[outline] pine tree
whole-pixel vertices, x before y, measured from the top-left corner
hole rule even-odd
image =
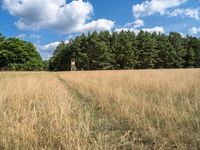
[[[194,67],[200,67],[200,39],[199,39],[195,37],[189,36],[187,34],[185,41],[185,46],[188,51],[190,48],[193,49],[194,53],[195,57],[194,55],[195,58],[194,63]]]
[[[193,49],[192,48],[188,48],[190,49],[187,49],[187,53],[186,53],[185,58],[186,64],[185,62],[185,67],[189,68],[193,68],[195,63],[195,54]]]
[[[73,57],[74,57],[76,62],[76,66],[78,70],[89,70],[89,62],[88,53],[86,48],[87,42],[87,38],[85,34],[83,34],[75,38],[75,41],[74,39],[70,47],[70,48],[73,52]]]
[[[103,42],[103,45],[101,45],[105,47],[104,50],[105,50],[103,55],[101,59],[102,59],[101,61],[101,65],[104,70],[106,70],[110,69],[110,70],[114,69],[114,66],[113,65],[115,61],[114,58],[114,54],[112,52],[112,45],[111,47],[112,36],[109,31],[102,31],[104,32],[100,32],[99,36],[99,40]]]
[[[156,55],[155,57],[156,52],[154,51],[156,51],[155,46],[155,40],[152,38],[150,33],[142,31],[141,30],[137,37],[138,43],[137,50],[138,48],[139,54],[139,64],[138,68],[142,69],[153,68],[154,68],[156,61]]]
[[[184,47],[183,40],[180,34],[175,32],[171,32],[169,35],[169,40],[171,43],[173,47],[173,50],[172,54],[174,54],[174,58],[176,58],[172,60],[174,60],[173,64],[173,68],[182,68],[184,65],[184,55],[185,51]]]
[[[198,39],[198,45],[196,50],[195,51],[195,67],[196,67],[200,68],[200,39]]]
[[[71,41],[67,44],[66,44],[63,42],[60,43],[53,54],[53,56],[50,60],[49,64],[50,70],[57,71],[59,71],[70,70],[71,66],[71,58],[73,53],[70,48],[70,46],[72,42]]]
[[[114,47],[115,51],[114,54],[115,52],[115,60],[117,69],[133,69],[134,67],[134,50],[135,52],[134,48],[135,48],[133,45],[132,41],[131,41],[133,37],[130,37],[130,32],[127,32],[123,31],[121,32],[117,35],[117,37],[116,42]]]
[[[172,68],[173,66],[173,62],[175,62],[175,54],[173,50],[173,48],[168,38],[169,37],[163,34],[160,34],[158,35],[156,40],[157,40],[156,48],[157,52],[156,64],[156,68]]]
[[[88,54],[89,63],[90,67],[91,70],[108,69],[109,69],[110,65],[109,62],[109,58],[108,45],[102,40],[100,38],[99,34],[97,32],[93,32],[90,36],[89,34],[87,40],[87,45],[86,47]]]

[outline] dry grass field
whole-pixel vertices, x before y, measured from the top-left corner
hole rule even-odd
[[[182,70],[166,70],[110,71],[82,72],[62,72],[58,73],[38,72],[4,72],[0,73],[0,149],[17,149],[21,150],[26,149],[74,149],[72,150],[104,149],[200,149],[200,69],[184,69]]]

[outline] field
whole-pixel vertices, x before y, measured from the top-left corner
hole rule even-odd
[[[0,149],[6,150],[15,149],[71,149],[75,150],[102,149],[200,149],[200,69],[181,69],[179,70],[147,70],[125,71],[68,72],[60,72],[56,73],[44,72],[4,72],[0,73]]]

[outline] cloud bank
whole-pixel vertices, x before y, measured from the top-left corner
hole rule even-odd
[[[73,1],[67,4],[65,0],[41,0],[27,0],[3,0],[3,8],[9,11],[10,14],[19,18],[19,20],[14,24],[20,29],[34,30],[45,29],[52,29],[58,32],[64,33],[68,34],[76,32],[83,32],[107,30],[111,30],[114,26],[115,23],[113,21],[105,19],[91,20],[91,17],[93,13],[93,6],[89,2],[85,2],[81,0]]]
[[[190,8],[185,9],[181,8],[179,8],[173,11],[173,12],[168,15],[172,17],[179,16],[185,17],[183,16],[185,16],[193,18],[197,20],[199,20],[200,15],[200,11],[199,8],[192,9]]]
[[[196,34],[200,33],[200,27],[191,27],[193,28],[189,29],[189,33],[194,35],[198,35]]]
[[[141,17],[153,15],[153,14],[158,13],[162,15],[166,14],[169,9],[180,6],[182,4],[187,1],[185,0],[147,0],[145,1],[140,4],[133,5],[133,13],[136,18],[140,18]]]
[[[133,5],[133,9],[132,7],[134,17],[138,19],[139,18],[147,16],[150,16],[156,14],[164,15],[172,17],[176,17],[178,16],[194,18],[194,19],[199,20],[200,16],[200,12],[199,8],[176,8],[187,2],[189,0],[147,0],[143,2],[142,3]]]

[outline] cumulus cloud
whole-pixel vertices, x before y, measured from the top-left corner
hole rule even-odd
[[[14,24],[20,29],[36,30],[44,28],[48,28],[60,32],[69,34],[76,32],[85,32],[97,30],[97,31],[104,30],[110,30],[114,27],[114,22],[110,20],[102,19],[94,20],[90,22],[93,11],[93,6],[89,2],[85,2],[81,0],[73,1],[67,4],[65,0],[42,0],[44,1],[38,0],[3,0],[3,8],[9,11],[11,15],[19,17],[19,20]]]
[[[147,0],[145,1],[140,4],[133,5],[133,13],[136,18],[139,18],[140,17],[154,15],[152,14],[158,13],[162,15],[166,14],[168,9],[174,8],[179,6],[188,0]]]
[[[60,42],[57,41],[57,42],[50,43],[45,45],[39,46],[37,46],[38,50],[41,52],[51,52],[52,53],[60,43]]]
[[[115,32],[128,31],[134,32],[134,33],[138,34],[140,30],[137,28],[144,26],[144,21],[140,19],[138,19],[133,22],[128,23],[123,26],[124,27],[117,28],[116,27]]]
[[[144,26],[144,21],[140,19],[136,20],[134,22],[128,23],[123,27],[129,28],[133,28],[131,27],[136,28]]]
[[[80,27],[77,31],[81,32],[82,30],[86,32],[93,31],[91,32],[96,31],[108,30],[110,31],[114,26],[114,22],[109,20],[103,19],[98,19],[100,20],[89,22],[91,23],[84,24],[81,28]]]
[[[197,35],[199,32],[200,34],[200,26],[199,28],[197,27],[191,27],[193,28],[189,29],[189,33],[195,35]]]
[[[136,20],[134,23],[134,27],[136,28],[144,26],[144,21],[140,19]]]
[[[192,9],[191,8],[183,9],[177,8],[179,9],[174,10],[173,12],[168,15],[173,17],[178,16],[183,16],[184,17],[185,16],[197,19],[198,20],[199,20],[200,14],[200,10],[198,8]]]
[[[52,55],[55,50],[60,43],[59,41],[55,41],[57,42],[53,42],[45,45],[36,45],[38,44],[34,45],[38,48],[37,49],[40,53],[44,59],[49,59]],[[70,41],[67,40],[63,42],[67,43],[66,44]]]

